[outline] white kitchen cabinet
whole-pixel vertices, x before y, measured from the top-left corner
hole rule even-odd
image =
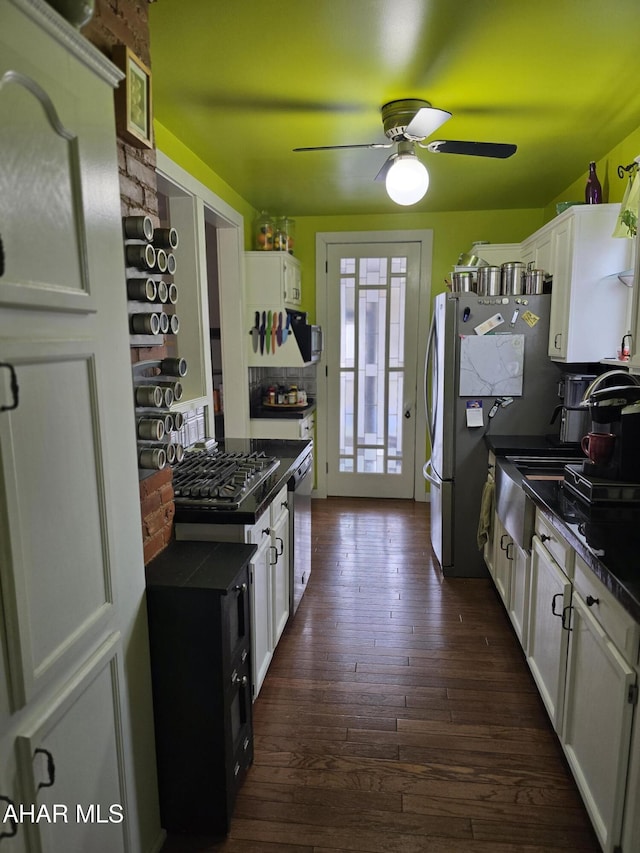
[[[561,728],[564,696],[568,635],[562,624],[563,614],[570,603],[571,593],[570,581],[541,542],[539,536],[534,535],[532,542],[531,577],[527,661],[554,728],[559,732]]]
[[[615,358],[623,334],[628,330],[631,311],[631,290],[619,281],[617,274],[626,271],[633,265],[634,241],[611,236],[619,213],[619,204],[577,205],[567,209],[519,244],[496,244],[482,249],[482,257],[520,260],[552,274],[551,310],[548,355],[554,360],[567,363],[596,362],[606,358]],[[640,340],[640,313],[635,309],[634,342]],[[637,357],[637,367],[640,371],[640,346]]]
[[[24,726],[17,740],[18,758],[26,802],[33,803],[36,810],[46,809],[46,814],[60,818],[54,822],[26,820],[23,826],[32,852],[55,853],[89,850],[102,853],[128,849],[124,781],[119,771],[122,761],[118,722],[119,712],[113,685],[117,680],[117,655],[119,651],[119,638],[116,634],[103,644],[39,718]],[[84,758],[81,764],[76,761],[79,754]]]
[[[265,677],[273,655],[273,649],[271,637],[271,616],[270,583],[271,578],[270,559],[270,537],[268,532],[264,534],[254,525],[254,533],[249,534],[247,541],[257,540],[258,549],[249,563],[251,618],[252,661],[252,696],[255,701]],[[264,517],[264,524],[268,523],[268,517]]]
[[[509,596],[507,608],[513,627],[526,654],[528,647],[529,598],[530,592],[530,568],[531,558],[528,552],[522,549],[514,541],[513,545]]]
[[[2,850],[72,850],[147,851],[160,842],[144,601],[145,589],[129,340],[113,97],[121,72],[47,4],[33,0],[3,0],[0,33],[0,236],[3,260],[0,283],[0,407],[0,478],[0,794],[25,807],[50,801],[67,807],[74,823],[20,825],[13,839],[2,838]],[[127,819],[104,827],[94,821],[76,826],[75,807],[90,802],[108,810],[110,804],[120,804]],[[36,790],[42,780],[39,749],[50,751],[57,770],[54,784]],[[13,370],[18,394],[10,387]]]
[[[314,439],[315,410],[303,418],[252,418],[250,422],[250,437],[262,439]]]
[[[584,600],[575,590],[572,599],[564,714],[561,741],[567,758],[604,853],[613,853],[620,842],[636,681],[637,675],[607,634],[594,614],[599,606],[591,596]]]
[[[630,292],[619,280],[616,274],[628,269],[632,259],[632,241],[611,236],[619,213],[619,204],[574,206],[565,211],[548,225],[552,238],[552,303],[549,342],[549,354],[552,359],[569,363],[598,361],[603,358],[615,358],[622,336],[627,331]]]
[[[631,295],[631,299],[630,318],[628,328],[632,336],[630,343],[630,359],[628,365],[631,373],[637,374],[640,373],[640,247],[640,234],[633,241],[635,250],[633,280],[633,285]]]
[[[302,299],[301,282],[301,266],[299,260],[286,252],[274,252],[254,251],[245,253],[245,271],[246,301],[248,305],[281,310],[288,307],[295,309],[299,308]]]
[[[290,574],[289,533],[289,525],[288,494],[286,486],[271,504],[271,533],[272,543],[270,548],[271,554],[270,564],[271,568],[272,622],[272,640],[274,650],[287,624],[289,613],[289,579]]]
[[[493,266],[499,266],[503,263],[522,260],[522,247],[520,243],[491,243],[483,245],[474,246],[474,253]]]
[[[510,591],[511,577],[514,547],[514,543],[511,537],[506,531],[500,520],[496,514],[494,522],[494,532],[493,536],[494,542],[493,576],[495,585],[504,605],[508,606]]]

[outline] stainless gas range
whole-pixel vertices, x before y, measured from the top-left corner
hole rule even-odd
[[[280,460],[263,452],[221,451],[215,450],[196,452],[185,457],[181,463],[174,468],[173,483],[176,507],[210,510],[234,510],[240,508],[242,502],[256,491],[280,465]]]

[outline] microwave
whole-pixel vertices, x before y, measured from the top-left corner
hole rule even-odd
[[[307,312],[294,311],[287,309],[290,319],[293,332],[301,354],[302,360],[306,363],[319,362],[323,351],[323,337],[322,328],[318,325],[309,324],[307,321]]]

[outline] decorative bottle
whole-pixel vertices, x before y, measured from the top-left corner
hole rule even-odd
[[[596,164],[593,160],[589,165],[589,173],[585,190],[585,202],[588,204],[602,204],[602,188],[596,172]]]

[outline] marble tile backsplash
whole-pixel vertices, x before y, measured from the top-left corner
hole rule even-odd
[[[252,408],[260,405],[269,385],[289,387],[293,385],[306,390],[308,397],[316,398],[317,381],[316,376],[316,364],[301,368],[289,368],[255,367],[249,368],[249,382],[250,404]]]

